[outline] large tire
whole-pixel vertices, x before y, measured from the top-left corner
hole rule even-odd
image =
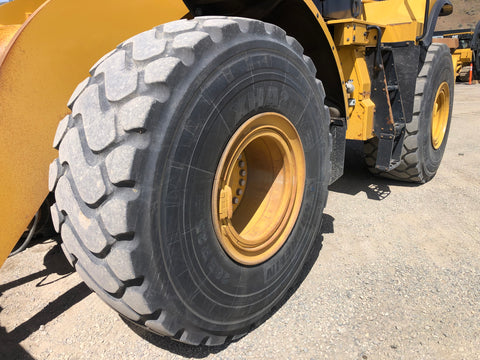
[[[91,76],[79,85],[69,103],[73,113],[59,124],[54,143],[60,154],[50,167],[50,189],[55,191],[56,203],[51,209],[54,223],[64,242],[64,251],[84,281],[108,304],[127,318],[155,332],[189,344],[218,345],[247,332],[279,302],[297,278],[320,228],[330,171],[329,116],[325,106],[323,86],[315,77],[315,68],[299,44],[278,27],[253,20],[212,17],[178,21],[163,25],[127,40],[92,67]],[[242,258],[242,250],[250,254],[246,246],[235,253],[229,250],[214,208],[224,199],[216,181],[222,173],[221,164],[236,141],[243,140],[242,131],[254,137],[253,128],[265,123],[268,135],[257,142],[252,140],[245,149],[250,174],[243,202],[262,170],[270,175],[277,163],[270,158],[285,156],[289,171],[277,170],[291,180],[289,218],[291,227],[282,227],[284,235],[268,252],[259,251],[260,257]],[[263,150],[265,163],[273,168],[255,169],[262,161],[253,158]]]
[[[378,138],[373,138],[365,143],[364,149],[366,165],[373,174],[397,180],[420,183],[424,183],[430,180],[435,176],[443,157],[448,137],[453,107],[454,85],[454,75],[451,55],[449,49],[445,44],[433,43],[429,48],[422,68],[418,76],[416,85],[413,117],[411,122],[406,124],[406,131],[401,156],[401,164],[393,170],[388,172],[380,172],[375,168],[378,146]]]

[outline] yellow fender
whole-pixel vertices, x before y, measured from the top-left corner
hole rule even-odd
[[[57,156],[52,144],[58,122],[70,111],[66,105],[76,85],[88,75],[88,69],[101,57],[123,40],[159,24],[179,19],[187,15],[188,10],[181,0],[141,0],[129,1],[107,0],[52,0],[43,2],[38,0],[16,0],[0,7],[0,168],[2,172],[0,179],[0,267],[48,194],[48,164]]]

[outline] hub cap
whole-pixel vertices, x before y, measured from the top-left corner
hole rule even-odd
[[[262,113],[251,118],[239,128],[228,143],[217,168],[212,196],[212,207],[214,227],[221,246],[232,259],[246,265],[256,265],[269,259],[280,249],[287,239],[298,217],[303,196],[305,179],[305,159],[301,142],[298,133],[287,118],[277,113]]]

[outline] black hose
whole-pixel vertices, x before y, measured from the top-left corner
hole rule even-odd
[[[383,35],[383,33],[380,27],[376,25],[371,25],[367,26],[367,31],[369,31],[373,29],[377,30],[377,39],[376,52],[375,63],[375,67],[379,69],[383,69],[383,61],[381,55],[381,43]]]
[[[16,255],[26,249],[26,248],[32,239],[37,227],[39,218],[39,214],[38,211],[35,215],[32,227],[30,229],[26,239],[20,247],[9,255],[8,257],[12,257],[12,256]]]

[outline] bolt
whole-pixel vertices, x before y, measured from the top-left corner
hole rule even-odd
[[[240,172],[240,176],[245,177],[247,173],[246,170],[241,170]]]
[[[232,201],[234,205],[235,204],[237,204],[241,201],[236,197],[234,197]]]
[[[237,189],[236,194],[239,196],[243,195],[243,190],[241,189]]]
[[[245,162],[243,161],[239,161],[239,167],[242,168],[245,166]]]
[[[242,187],[246,185],[246,181],[244,179],[240,179],[239,183]]]

